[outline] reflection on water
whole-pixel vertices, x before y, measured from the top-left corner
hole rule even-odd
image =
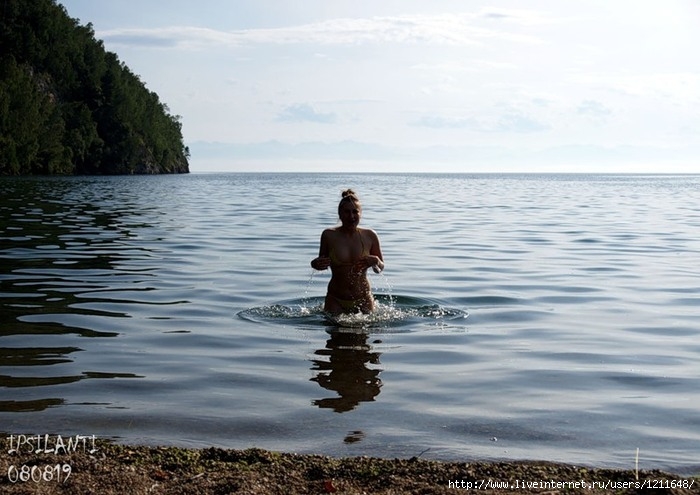
[[[381,353],[373,351],[371,345],[367,342],[368,334],[363,331],[338,330],[330,331],[330,339],[327,340],[325,349],[320,349],[315,352],[316,358],[312,359],[314,366],[312,370],[316,371],[316,375],[310,380],[318,383],[324,389],[336,392],[338,396],[314,400],[313,404],[321,408],[330,408],[339,413],[349,411],[358,406],[360,402],[371,402],[379,394],[382,383],[379,377],[381,371],[379,358]]]
[[[314,376],[310,380],[319,384],[322,388],[334,392],[334,396],[313,400],[312,403],[322,409],[329,409],[341,413],[355,410],[361,402],[372,402],[378,396],[383,383],[379,377],[382,370],[379,358],[381,353],[374,351],[368,341],[373,331],[380,331],[385,334],[402,332],[419,323],[437,325],[443,325],[451,321],[467,318],[467,313],[455,308],[447,308],[427,299],[389,294],[378,294],[375,300],[375,311],[370,314],[355,313],[331,316],[323,310],[323,297],[312,297],[283,301],[266,306],[249,308],[238,313],[238,317],[251,322],[283,325],[292,324],[312,329],[326,329],[330,337],[326,342],[326,347],[315,351],[312,359]],[[346,443],[354,443],[361,439],[362,435],[350,434]],[[374,338],[373,343],[380,343],[381,340]]]
[[[700,331],[697,325],[700,177],[319,175],[313,174],[195,174],[188,176],[128,177],[0,178],[0,428],[11,433],[40,429],[69,434],[95,434],[127,442],[244,448],[252,446],[336,455],[412,456],[428,447],[435,458],[537,458],[627,467],[630,452],[639,447],[648,467],[697,469]],[[328,318],[321,309],[329,273],[309,274],[309,262],[318,252],[318,233],[336,221],[337,193],[350,186],[361,192],[366,211],[362,221],[381,235],[388,270],[370,278],[378,301],[376,313]]]
[[[126,299],[120,305],[119,294],[123,291],[149,292],[155,267],[142,267],[140,262],[158,257],[150,242],[132,242],[153,226],[143,221],[135,190],[126,195],[118,193],[114,186],[120,179],[62,178],[19,178],[3,180],[0,213],[0,332],[4,344],[0,349],[0,367],[12,370],[11,374],[0,374],[0,387],[15,391],[15,400],[0,400],[0,411],[15,412],[40,411],[66,404],[66,399],[53,396],[67,385],[87,379],[140,378],[136,373],[76,369],[75,355],[86,350],[87,345],[63,345],[81,338],[117,338],[126,327],[120,321],[131,317],[129,310],[135,301]],[[49,386],[52,391],[49,398],[36,398],[46,394]],[[115,366],[102,358],[100,366]]]
[[[19,401],[12,400],[8,401],[0,401],[0,411],[7,412],[21,413],[42,411],[48,408],[55,407],[65,404],[64,399],[54,398],[48,398],[46,399]]]

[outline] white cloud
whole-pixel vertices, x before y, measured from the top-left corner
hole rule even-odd
[[[431,115],[427,115],[411,121],[408,125],[431,128],[436,130],[455,129],[460,129],[482,133],[528,133],[545,131],[549,129],[549,126],[540,122],[535,118],[526,115],[520,112],[512,111],[499,116],[494,119],[478,119],[474,117],[462,117]]]
[[[110,44],[120,45],[162,47],[203,48],[210,46],[236,47],[246,44],[290,44],[297,43],[321,45],[333,44],[396,43],[421,43],[451,45],[482,45],[490,40],[498,39],[520,43],[541,43],[540,39],[533,35],[514,32],[510,27],[504,24],[483,21],[489,18],[488,14],[458,13],[447,13],[430,15],[410,15],[356,18],[342,18],[325,20],[313,23],[284,27],[224,31],[198,27],[182,26],[151,28],[125,28],[105,30],[96,34]],[[528,19],[524,13],[508,14],[504,12],[498,15],[499,19]],[[531,14],[527,24],[535,21]]]
[[[502,116],[497,123],[493,130],[494,132],[527,133],[545,131],[549,129],[549,126],[540,122],[536,119],[522,113],[516,112],[512,112]]]
[[[318,111],[311,105],[307,103],[303,103],[286,106],[277,116],[277,120],[284,122],[310,122],[327,124],[337,122],[337,116],[333,113],[327,113]]]
[[[411,121],[408,125],[438,129],[478,129],[480,125],[477,120],[472,117],[449,117],[434,115],[426,115]]]
[[[669,99],[674,102],[678,100],[700,102],[700,73],[684,72],[676,72],[670,73],[666,72],[654,73],[645,72],[632,74],[609,73],[605,74],[595,73],[579,74],[571,78],[577,83],[588,86],[595,86],[622,93],[626,95],[638,97],[653,97]]]
[[[584,100],[578,107],[576,111],[580,115],[584,115],[599,118],[606,117],[611,115],[612,111],[599,101],[591,100]]]

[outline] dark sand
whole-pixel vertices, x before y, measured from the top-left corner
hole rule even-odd
[[[658,471],[647,471],[595,469],[543,462],[441,462],[418,459],[336,458],[322,456],[279,453],[255,449],[240,451],[215,448],[197,450],[167,447],[122,446],[103,442],[97,442],[97,452],[90,452],[91,448],[77,449],[71,453],[36,452],[27,446],[12,454],[7,439],[0,463],[3,475],[0,485],[0,494],[230,494],[350,494],[419,494],[480,493],[486,494],[527,493],[553,494],[648,493],[700,494],[700,478],[682,477]],[[28,466],[38,466],[33,470],[34,480],[14,481],[23,471],[25,475],[33,473]],[[523,483],[543,483],[538,486],[523,487]],[[507,483],[508,488],[497,488],[494,483]],[[71,471],[66,480],[63,466]]]

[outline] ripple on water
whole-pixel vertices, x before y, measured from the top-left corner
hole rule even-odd
[[[238,317],[258,323],[304,324],[322,328],[330,326],[353,328],[392,328],[419,323],[439,324],[446,321],[465,319],[469,314],[457,308],[444,307],[437,302],[428,299],[404,296],[378,295],[375,300],[376,304],[375,311],[369,314],[356,313],[331,316],[323,310],[324,297],[317,297],[289,300],[276,303],[271,305],[251,308],[239,312]]]

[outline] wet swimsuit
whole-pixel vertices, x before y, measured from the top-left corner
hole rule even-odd
[[[344,313],[353,313],[361,311],[362,307],[366,305],[366,296],[356,299],[342,299],[329,292],[326,296],[333,299],[342,309]],[[339,260],[336,252],[332,248],[329,252],[329,256],[332,266],[339,266],[352,267],[357,261],[345,262]],[[358,231],[359,236],[362,249],[361,257],[369,255],[369,251],[365,245],[362,234]]]
[[[364,299],[350,300],[341,299],[329,293],[327,296],[333,299],[342,309],[344,313],[355,313],[362,310],[360,309],[365,301]]]
[[[333,248],[331,248],[329,252],[329,257],[331,260],[332,265],[337,266],[353,266],[356,262],[343,262],[339,260]],[[358,230],[360,241],[362,248],[361,257],[369,255],[369,251],[365,246],[362,234]]]

